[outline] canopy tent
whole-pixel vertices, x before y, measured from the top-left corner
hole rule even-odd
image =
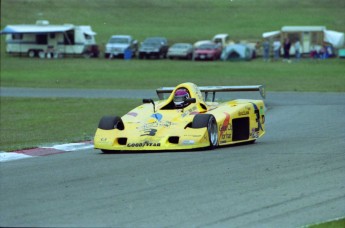
[[[282,32],[322,32],[326,30],[326,27],[324,26],[283,26],[281,29]]]
[[[222,60],[238,61],[241,60],[250,60],[252,57],[252,51],[247,45],[241,44],[234,44],[226,47],[223,51],[221,57]]]
[[[332,44],[333,47],[338,48],[344,47],[344,33],[342,33],[330,30],[325,30],[324,33],[324,41],[328,43]]]
[[[262,37],[265,38],[269,38],[273,37],[280,36],[280,31],[272,31],[270,32],[266,32],[262,34]]]
[[[340,48],[344,46],[344,33],[339,32],[330,30],[327,30],[325,26],[283,26],[280,31],[272,31],[263,33],[262,36],[264,38],[269,38],[278,37],[285,34],[299,33],[301,37],[305,34],[313,33],[315,34],[319,34],[320,38],[318,43],[321,45],[323,41],[324,42],[330,43],[333,47],[338,48]]]

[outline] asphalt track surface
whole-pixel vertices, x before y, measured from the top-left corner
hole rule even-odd
[[[266,116],[266,135],[254,144],[221,148],[210,151],[148,153],[121,153],[106,155],[92,149],[6,162],[0,164],[1,177],[0,188],[0,226],[90,227],[298,227],[345,216],[345,93],[268,93],[266,101],[268,109]]]

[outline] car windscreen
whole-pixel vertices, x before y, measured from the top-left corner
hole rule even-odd
[[[161,42],[157,41],[147,41],[143,43],[143,46],[160,46],[161,44]]]
[[[202,44],[204,45],[200,45],[198,48],[197,46],[197,49],[202,50],[211,50],[216,48],[216,45],[212,44]]]
[[[110,39],[109,42],[110,43],[114,43],[127,44],[129,43],[129,39],[128,38],[124,38],[114,37]]]
[[[172,48],[177,49],[188,49],[190,46],[186,44],[175,44],[177,45],[173,45]]]

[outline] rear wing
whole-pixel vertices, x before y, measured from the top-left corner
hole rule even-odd
[[[209,94],[213,95],[212,96],[212,102],[216,101],[215,100],[215,94],[218,92],[248,92],[259,91],[260,94],[263,99],[266,97],[264,85],[251,85],[247,86],[204,86],[198,87],[201,92],[205,93],[204,99],[206,100],[209,98]],[[156,92],[160,100],[161,99],[162,100],[168,98],[164,95],[169,94],[168,96],[172,93],[175,88],[176,87],[164,87],[156,89]]]

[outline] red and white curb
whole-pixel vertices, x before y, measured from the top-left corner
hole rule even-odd
[[[30,149],[22,150],[11,152],[0,152],[0,162],[4,162],[21,159],[30,158],[40,156],[44,156],[63,153],[88,149],[92,149],[94,147],[93,142],[89,141],[88,142],[74,143],[63,144],[59,145],[55,145],[51,147],[42,147]]]

